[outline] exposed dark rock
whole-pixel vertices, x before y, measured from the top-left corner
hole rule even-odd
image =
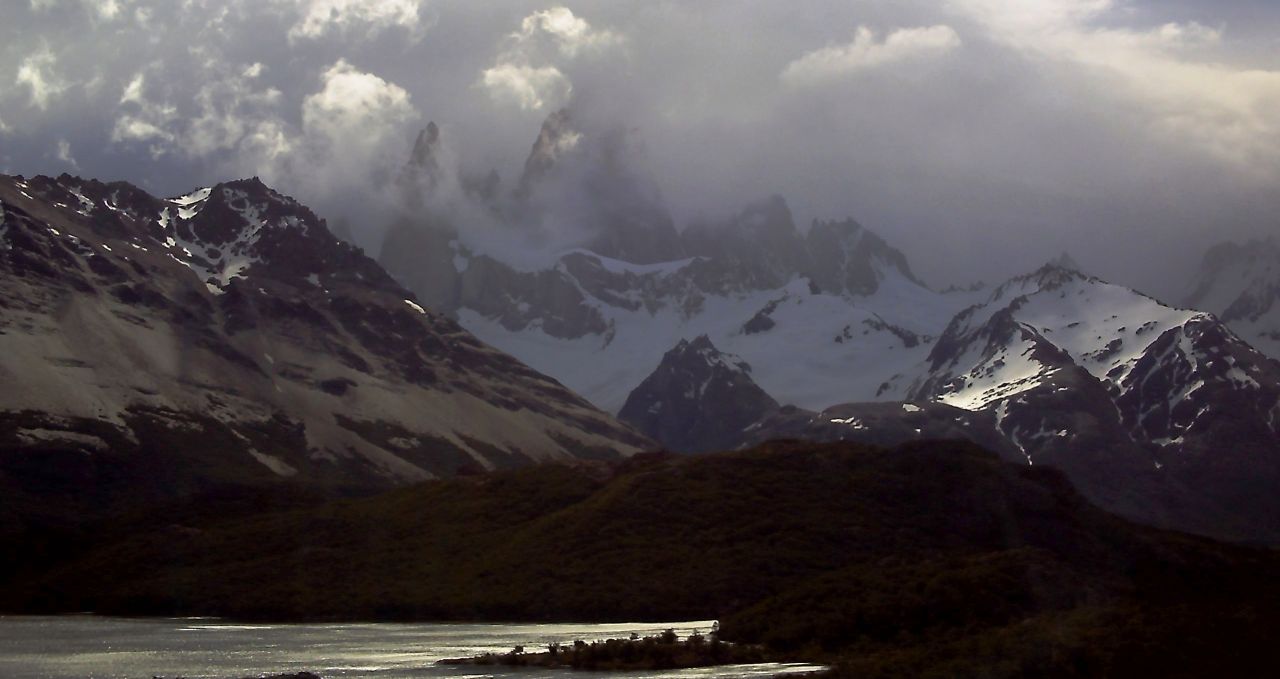
[[[684,452],[702,452],[736,447],[742,442],[744,428],[778,407],[777,403],[750,379],[750,366],[736,357],[718,351],[706,336],[700,336],[691,342],[683,340],[665,355],[657,369],[631,393],[618,417],[673,450]]]

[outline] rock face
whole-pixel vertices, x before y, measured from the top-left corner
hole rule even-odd
[[[812,260],[811,277],[821,290],[854,295],[872,295],[877,291],[886,270],[892,270],[921,287],[925,287],[912,273],[905,256],[899,251],[891,247],[881,238],[851,219],[840,222],[814,222],[806,236],[806,244]]]
[[[971,441],[1012,460],[1017,448],[995,428],[994,416],[989,413],[970,411],[934,402],[842,403],[817,413],[789,406],[778,409],[745,428],[741,446],[753,446],[774,439],[792,439],[824,442],[845,441],[876,445],[897,445],[907,441],[951,439]]]
[[[794,407],[767,409],[760,398],[735,411],[724,395],[699,398],[702,375],[674,368],[691,361],[677,350],[630,396],[623,417],[668,445],[707,427],[694,417],[712,408],[740,434],[735,439],[726,432],[714,439],[721,448],[735,448],[778,438],[889,444],[928,438],[965,438],[997,452],[1011,462],[1060,468],[1091,499],[1106,508],[1146,522],[1235,539],[1280,541],[1280,502],[1271,490],[1280,480],[1280,365],[1256,351],[1207,313],[1168,307],[1148,297],[1053,263],[994,289],[985,300],[957,314],[937,339],[901,335],[902,342],[915,341],[929,353],[900,377],[907,383],[908,402],[846,403],[818,411]],[[743,333],[772,333],[778,305],[764,309],[743,327]],[[858,344],[858,336],[848,333],[845,341]]]
[[[620,419],[674,451],[683,452],[704,452],[734,448],[743,441],[743,429],[779,407],[777,403],[750,379],[750,365],[737,357],[721,353],[704,334],[691,342],[683,340],[665,354],[658,368],[630,394],[619,415]]]
[[[940,334],[950,316],[978,297],[972,292],[941,296],[930,291],[912,274],[904,255],[853,221],[815,223],[806,235],[799,229],[785,200],[775,195],[725,218],[699,222],[678,233],[659,195],[630,163],[626,136],[578,131],[567,111],[549,116],[533,145],[517,189],[497,202],[496,214],[504,240],[529,239],[531,251],[541,248],[547,224],[580,224],[582,233],[538,261],[522,261],[477,243],[464,224],[441,217],[441,211],[406,203],[404,216],[391,229],[378,260],[431,307],[454,318],[483,339],[549,373],[602,408],[616,412],[668,349],[684,338],[707,334],[715,344],[757,366],[755,378],[766,390],[790,402],[815,408],[854,398],[905,396],[904,368],[924,358],[929,338]],[[864,342],[895,353],[864,362],[855,348]],[[797,342],[807,349],[804,361],[780,363]],[[847,369],[867,376],[851,389]],[[415,149],[405,173],[422,164]]]
[[[140,493],[179,493],[222,484],[298,483],[349,488],[379,488],[473,468],[509,467],[537,460],[624,455],[652,444],[555,382],[481,342],[449,318],[428,311],[371,259],[333,237],[312,211],[254,179],[224,183],[165,201],[130,186],[64,177],[0,177],[0,384],[0,484],[12,490],[37,477],[48,489],[88,487]]]
[[[1243,244],[1223,243],[1212,248],[1206,253],[1192,291],[1184,302],[1187,306],[1212,312],[1235,332],[1259,350],[1273,358],[1280,359],[1280,242],[1273,238]]]
[[[996,288],[988,300],[957,315],[933,346],[926,366],[913,380],[912,397],[995,415],[995,426],[1031,464],[1047,464],[1064,470],[1085,493],[1104,506],[1151,522],[1244,539],[1280,540],[1280,501],[1264,488],[1280,481],[1280,365],[1249,346],[1210,314],[1170,307],[1130,290],[1053,264]]]

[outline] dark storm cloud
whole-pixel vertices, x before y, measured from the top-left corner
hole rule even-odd
[[[1097,274],[1170,293],[1179,281],[1168,270],[1192,264],[1200,249],[1215,240],[1276,230],[1280,172],[1280,9],[1260,0],[1197,1],[1013,0],[749,2],[471,2],[327,0],[230,1],[33,0],[8,11],[0,42],[0,165],[7,172],[70,172],[136,181],[159,193],[173,193],[235,175],[258,174],[374,239],[380,228],[381,186],[406,156],[415,131],[431,119],[441,124],[450,163],[473,175],[496,168],[511,187],[544,117],[564,105],[586,129],[631,129],[645,149],[631,160],[653,176],[680,221],[726,213],[773,192],[786,195],[799,219],[854,216],[905,250],[927,281],[940,284],[1016,274],[1065,249]]]

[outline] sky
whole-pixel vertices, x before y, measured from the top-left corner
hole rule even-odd
[[[726,215],[775,193],[785,196],[800,223],[852,216],[906,253],[918,275],[935,286],[1002,280],[1067,251],[1089,272],[1173,299],[1181,294],[1204,249],[1217,241],[1280,234],[1280,3],[1264,0],[897,0],[694,1],[192,0],[0,0],[0,173],[61,173],[132,182],[162,196],[253,174],[332,219],[345,217],[358,239],[373,245],[386,226],[376,196],[407,158],[416,134],[430,120],[439,124],[449,162],[465,174],[495,170],[511,188],[545,117],[563,106],[587,129],[625,129],[634,143],[627,160],[653,180],[679,224]]]

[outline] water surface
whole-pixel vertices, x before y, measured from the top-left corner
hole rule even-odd
[[[270,673],[313,671],[325,677],[480,679],[491,677],[519,679],[563,679],[610,678],[715,679],[763,676],[816,670],[815,666],[774,664],[628,673],[593,673],[556,670],[434,665],[438,659],[507,651],[520,644],[529,652],[544,650],[547,644],[626,637],[633,632],[645,637],[673,627],[682,638],[694,630],[708,632],[712,622],[593,624],[405,624],[371,623],[264,625],[233,623],[210,619],[125,619],[90,616],[0,617],[0,677],[7,679],[146,679],[156,676],[195,679],[236,679]]]

